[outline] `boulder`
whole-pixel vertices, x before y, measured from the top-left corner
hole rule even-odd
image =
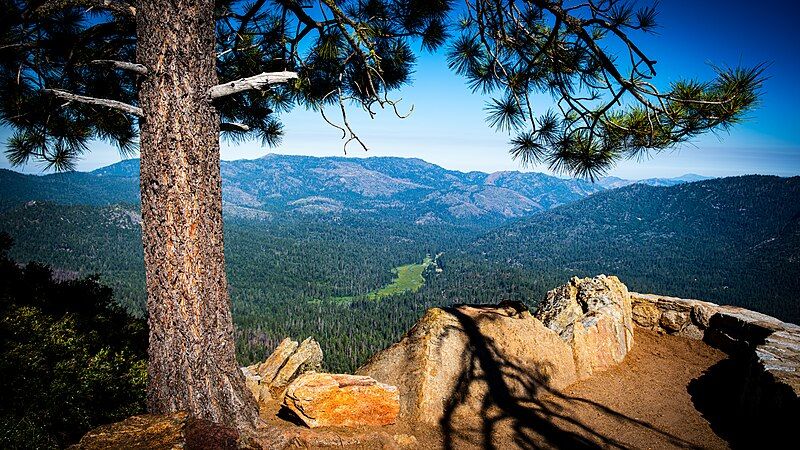
[[[549,328],[553,330],[566,339],[571,335],[573,324],[585,315],[582,307],[576,299],[578,292],[577,283],[579,278],[573,278],[569,283],[558,287],[546,293],[545,299],[540,304],[535,314],[536,318],[540,320]]]
[[[90,431],[76,444],[70,447],[71,450],[108,450],[127,449],[131,450],[174,449],[198,449],[211,448],[224,450],[240,448],[238,430],[200,419],[190,418],[184,411],[167,415],[144,415],[130,417],[120,422],[101,426]]]
[[[534,396],[550,387],[563,387],[575,381],[577,376],[572,348],[555,333],[533,317],[523,304],[516,302],[505,302],[498,305],[463,305],[451,308],[430,308],[416,325],[397,343],[374,355],[357,373],[370,376],[378,381],[397,386],[400,394],[401,415],[408,420],[437,425],[445,415],[474,414],[489,402],[500,408],[509,408],[508,398],[521,402]]]
[[[272,381],[291,355],[297,350],[299,343],[287,337],[283,340],[268,358],[263,362],[255,366],[254,370],[255,374],[261,377],[267,383],[271,383]]]
[[[326,426],[352,427],[389,425],[395,423],[399,412],[399,395],[396,387],[381,383],[370,377],[353,375],[317,373],[310,372],[297,377],[288,387],[284,396],[283,405],[311,428]]]
[[[626,286],[613,276],[600,275],[593,278],[572,278],[569,283],[548,292],[545,298],[534,315],[548,328],[558,333],[560,337],[572,347],[579,379],[585,377],[596,371],[616,365],[622,361],[633,344],[633,325],[631,299]]]
[[[689,321],[689,316],[685,312],[672,310],[664,311],[659,321],[659,325],[668,332],[673,333],[677,332],[683,329]]]
[[[634,323],[638,326],[649,329],[658,329],[661,316],[661,312],[658,307],[648,302],[637,302],[632,304],[632,316]]]
[[[286,361],[270,384],[270,388],[274,391],[283,389],[299,374],[311,371],[316,371],[320,369],[322,363],[323,357],[321,348],[318,342],[309,337],[300,344],[297,349]]]
[[[306,372],[319,370],[323,359],[323,355],[320,345],[313,339],[309,337],[301,343],[286,337],[263,363],[241,368],[246,380],[246,384],[258,402],[263,403],[279,398],[287,385],[299,375]]]
[[[631,304],[626,287],[615,277],[600,276],[595,278],[575,279],[548,293],[535,318],[521,302],[504,302],[499,305],[463,305],[451,308],[431,308],[423,317],[399,342],[373,356],[357,373],[370,376],[381,382],[397,386],[400,391],[401,414],[409,420],[437,425],[442,418],[474,413],[491,408],[508,409],[532,400],[552,388],[559,389],[621,361],[633,344],[633,330]]]
[[[665,333],[674,334],[693,339],[704,339],[706,335],[706,330],[710,327],[711,317],[723,308],[713,303],[697,300],[650,294],[643,294],[630,292],[633,308],[634,323],[638,326]]]
[[[678,334],[689,339],[699,340],[703,340],[705,332],[693,323],[688,323]]]

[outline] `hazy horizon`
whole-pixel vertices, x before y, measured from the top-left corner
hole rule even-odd
[[[540,173],[564,179],[576,179],[566,174],[555,174],[548,171],[532,169],[528,170],[522,169],[514,169],[490,171],[484,170],[465,170],[449,167],[429,161],[423,157],[413,156],[375,155],[362,152],[357,155],[315,155],[284,153],[270,151],[257,157],[227,158],[223,157],[222,161],[228,162],[245,161],[253,161],[271,156],[298,156],[316,158],[333,158],[356,159],[387,158],[415,159],[438,166],[446,170],[464,173],[479,172],[489,174],[501,172],[511,172]],[[687,171],[676,175],[664,176],[632,177],[625,177],[609,174],[599,178],[618,178],[633,181],[662,178],[667,179],[680,178],[692,176],[698,176],[710,178],[722,178],[730,176],[763,175],[789,178],[800,175],[780,175],[765,173],[746,173],[731,175],[714,176],[692,171]],[[77,168],[74,172],[87,173],[129,160],[135,160],[140,158],[136,157],[122,159],[94,167],[83,169]],[[28,175],[48,175],[55,172],[50,171],[20,170],[20,167],[6,167],[0,164],[0,169],[5,169]],[[29,164],[28,168],[34,165]]]

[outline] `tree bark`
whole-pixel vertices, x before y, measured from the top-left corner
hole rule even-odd
[[[145,0],[137,4],[137,62],[147,67],[148,77],[141,82],[139,98],[144,117],[140,127],[142,221],[150,334],[147,401],[150,413],[166,413],[183,410],[201,418],[241,428],[252,426],[257,418],[257,408],[236,362],[232,317],[225,273],[220,166],[219,117],[208,94],[210,88],[217,84],[212,0]]]

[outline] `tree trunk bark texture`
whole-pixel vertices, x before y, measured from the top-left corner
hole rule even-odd
[[[184,410],[200,418],[241,428],[251,426],[257,418],[257,408],[236,362],[231,307],[227,287],[224,258],[218,115],[210,100],[208,89],[217,83],[214,35],[213,0],[142,0],[137,5],[137,62],[148,67],[148,75],[141,84],[139,98],[144,117],[140,129],[142,220],[150,334],[149,341],[149,361],[148,410],[154,414]]]

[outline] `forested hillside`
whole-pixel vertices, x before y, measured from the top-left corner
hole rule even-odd
[[[237,332],[237,346],[242,364],[263,358],[281,338],[315,336],[322,344],[329,370],[351,370],[375,351],[398,339],[428,307],[456,303],[484,303],[516,298],[533,306],[547,290],[575,275],[617,274],[633,289],[741,305],[797,322],[799,303],[787,299],[786,293],[798,289],[800,246],[798,178],[740,177],[657,188],[616,179],[605,182],[629,184],[520,219],[484,211],[481,216],[457,216],[441,204],[419,217],[426,199],[459,197],[453,190],[484,192],[489,188],[533,198],[549,209],[567,198],[584,198],[583,183],[535,174],[505,173],[490,174],[450,172],[416,159],[378,158],[359,160],[355,169],[349,159],[278,157],[222,164],[226,194],[225,227],[227,268]],[[54,266],[63,277],[96,273],[115,290],[116,301],[142,316],[145,296],[139,207],[134,198],[138,177],[138,162],[131,160],[87,174],[70,173],[37,178],[2,170],[0,229],[16,238],[11,255],[16,261],[40,261]],[[392,190],[392,186],[403,188],[386,197],[376,188]],[[459,208],[477,204],[475,194]],[[395,281],[399,272],[410,278]],[[650,184],[674,183],[648,179]],[[427,188],[407,188],[407,182]]]
[[[291,214],[272,219],[250,220],[227,216],[225,225],[227,269],[235,319],[238,325],[240,354],[246,361],[261,357],[285,336],[316,336],[329,356],[326,361],[335,368],[352,367],[371,352],[393,339],[415,318],[419,308],[411,310],[394,296],[379,300],[368,300],[370,294],[391,283],[395,275],[391,269],[413,263],[421,263],[426,257],[474,238],[476,233],[470,229],[435,225],[416,225],[392,220],[380,221],[347,213],[336,217]],[[140,218],[137,206],[109,206],[63,205],[47,202],[30,202],[0,213],[0,230],[9,232],[18,244],[11,249],[11,257],[19,261],[40,261],[65,270],[64,276],[99,274],[102,281],[114,288],[117,301],[138,315],[144,314],[145,293]]]
[[[555,269],[577,274],[609,273],[619,275],[632,289],[702,299],[747,307],[794,322],[800,321],[800,302],[786,294],[800,289],[800,177],[786,178],[759,176],[746,176],[704,181],[667,188],[637,185],[598,194],[584,200],[518,221],[488,233],[464,250],[465,255],[482,255],[480,260],[500,270],[509,267],[530,271]]]

